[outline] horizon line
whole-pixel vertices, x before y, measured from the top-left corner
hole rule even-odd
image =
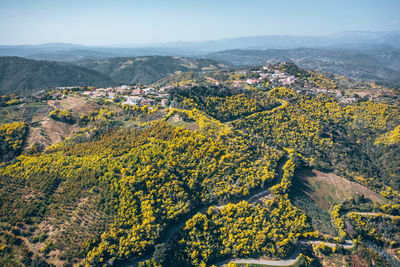
[[[361,30],[341,31],[328,33],[324,33],[319,35],[307,35],[285,34],[266,34],[230,37],[223,38],[209,39],[197,41],[182,40],[170,41],[147,42],[127,43],[120,43],[98,44],[91,44],[77,43],[57,41],[51,42],[34,43],[16,44],[0,44],[1,47],[10,46],[32,46],[55,45],[69,45],[73,46],[94,47],[107,47],[130,48],[126,46],[136,46],[140,47],[153,46],[158,46],[168,44],[177,44],[181,43],[192,44],[199,43],[214,42],[235,39],[247,38],[268,37],[321,37],[338,34],[345,33],[400,33],[400,28],[399,30],[383,31]]]

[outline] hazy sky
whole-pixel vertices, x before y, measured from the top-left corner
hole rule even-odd
[[[318,35],[342,31],[357,30],[385,31],[400,30],[400,0],[246,0],[135,0],[67,0],[0,0],[0,44],[35,44],[53,42],[62,42],[95,45],[182,41],[199,41],[244,36],[281,34],[300,35]]]

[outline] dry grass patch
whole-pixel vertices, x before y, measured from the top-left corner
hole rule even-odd
[[[386,199],[366,187],[355,182],[350,181],[344,178],[331,173],[325,173],[312,169],[303,169],[296,172],[295,179],[302,184],[301,190],[317,204],[322,210],[329,211],[332,206],[340,203],[347,199],[358,195],[362,195],[374,202],[384,203]]]

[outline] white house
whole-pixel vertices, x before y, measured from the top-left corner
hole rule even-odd
[[[124,101],[123,104],[132,105],[136,105],[140,104],[143,98],[139,96],[128,96],[127,95],[125,103]]]

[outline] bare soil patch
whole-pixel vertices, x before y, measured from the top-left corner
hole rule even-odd
[[[346,199],[359,195],[363,195],[367,198],[374,202],[384,203],[384,198],[373,191],[362,185],[331,173],[325,173],[312,169],[305,168],[297,171],[295,177],[303,186],[302,191],[308,196],[322,209],[327,211],[334,205],[342,202]]]

